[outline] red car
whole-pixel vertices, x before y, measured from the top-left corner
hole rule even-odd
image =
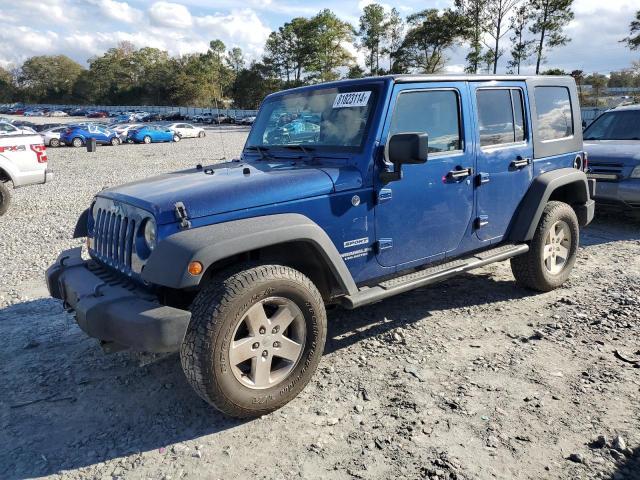
[[[95,111],[97,112],[92,112],[88,114],[87,113],[87,118],[104,118],[108,117],[108,113],[104,111]]]

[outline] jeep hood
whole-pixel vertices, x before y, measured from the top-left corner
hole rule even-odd
[[[361,176],[357,170],[345,167],[348,172],[304,166],[293,166],[291,161],[284,164],[251,164],[231,162],[200,169],[192,169],[164,174],[102,191],[97,195],[136,206],[154,214],[158,224],[168,224],[176,221],[175,212],[175,202],[183,202],[191,219],[327,194],[336,190],[332,177],[340,177],[340,184],[343,188],[347,184],[361,185]],[[354,177],[352,182],[344,182],[347,177]]]
[[[605,163],[619,163],[625,166],[634,166],[640,164],[640,140],[601,140],[597,141],[591,140],[590,141],[584,140],[584,149],[588,154],[589,162]]]

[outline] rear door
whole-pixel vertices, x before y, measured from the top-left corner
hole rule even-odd
[[[471,95],[474,106],[476,126],[475,132],[477,149],[477,181],[475,231],[480,240],[498,242],[503,238],[518,206],[527,191],[532,180],[533,168],[532,158],[533,152],[525,82],[500,82],[471,82]]]

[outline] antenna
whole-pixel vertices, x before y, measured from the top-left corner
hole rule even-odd
[[[225,141],[221,126],[221,122],[219,120],[220,111],[218,105],[217,98],[214,98],[217,113],[216,114],[215,121],[217,124],[217,129],[220,137],[220,141],[223,153],[223,157],[218,160],[226,160],[227,158]]]

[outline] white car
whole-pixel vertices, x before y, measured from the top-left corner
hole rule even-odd
[[[27,185],[45,183],[51,179],[53,173],[47,168],[48,160],[46,152],[46,147],[42,142],[42,138],[38,135],[25,135],[21,134],[13,135],[6,135],[0,136],[0,172],[4,173],[0,179],[0,216],[7,212],[11,198],[10,185],[15,188]]]
[[[27,135],[36,134],[35,130],[30,127],[24,126],[16,126],[10,123],[4,122],[0,122],[0,136],[9,135],[20,135],[22,134]]]
[[[68,127],[66,126],[59,126],[40,132],[40,134],[43,139],[44,145],[52,147],[58,147],[61,145],[60,136]]]
[[[138,128],[142,126],[142,124],[137,123],[135,124],[121,124],[114,127],[109,128],[116,133],[121,142],[125,143],[127,140],[128,132],[132,129]]]
[[[167,127],[175,133],[181,138],[200,138],[205,137],[206,134],[204,129],[200,127],[197,127],[191,124],[182,122],[177,122],[166,125]]]
[[[53,117],[64,117],[68,116],[68,113],[65,112],[60,110],[55,110],[50,112],[49,112],[48,116]]]
[[[245,125],[253,125],[254,121],[255,123],[256,116],[249,116],[242,118],[238,123]]]

